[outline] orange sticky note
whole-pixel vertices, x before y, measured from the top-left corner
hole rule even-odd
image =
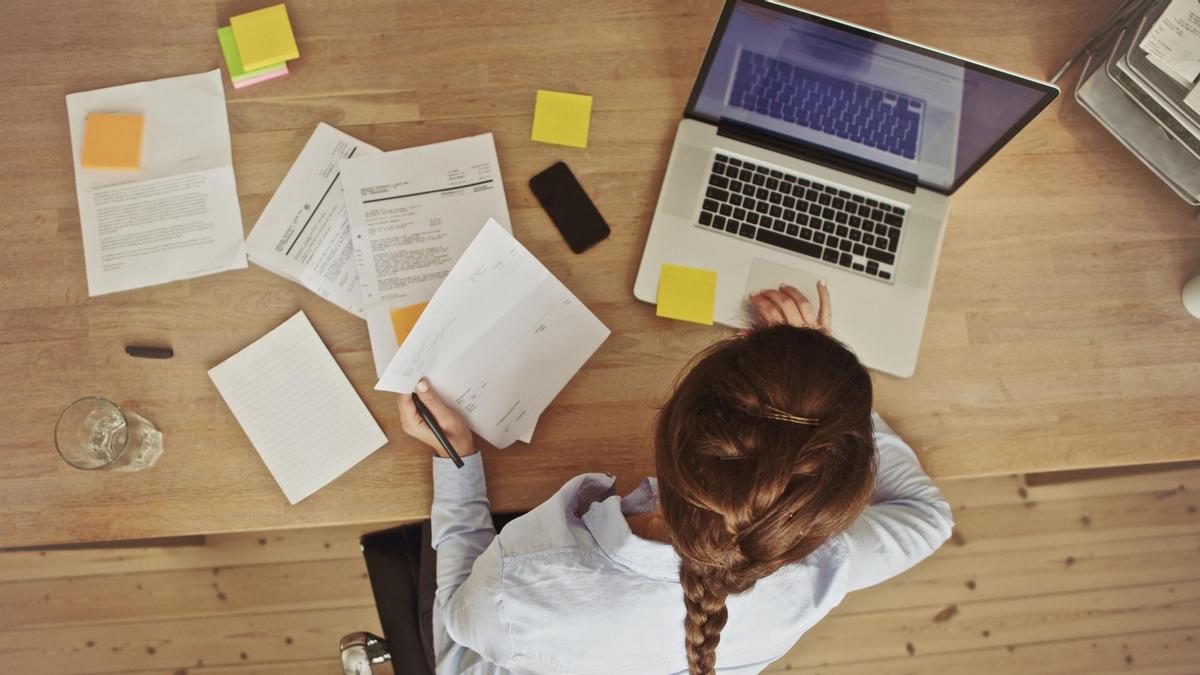
[[[143,116],[139,114],[123,114],[91,113],[86,118],[81,159],[81,164],[84,168],[97,169],[137,171],[140,167],[140,162],[143,126]]]
[[[412,330],[421,314],[428,303],[424,302],[418,304],[390,310],[390,315],[398,346],[403,343]]]

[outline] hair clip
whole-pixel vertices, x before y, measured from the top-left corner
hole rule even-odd
[[[815,418],[797,416],[769,405],[765,407],[767,412],[761,416],[780,421],[784,421],[796,424],[808,426],[819,426],[819,420]]]

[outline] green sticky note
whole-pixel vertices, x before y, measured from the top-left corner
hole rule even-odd
[[[218,29],[217,33],[220,46],[226,62],[231,81],[236,82],[256,77],[286,68],[286,63],[282,62],[249,71],[245,71],[237,46],[235,37],[230,26],[226,26]]]
[[[656,314],[662,317],[708,325],[713,325],[717,278],[717,272],[669,264],[663,264],[660,273]]]
[[[538,90],[537,92],[531,140],[546,143],[583,148],[587,147],[592,101],[592,97],[587,95]]]

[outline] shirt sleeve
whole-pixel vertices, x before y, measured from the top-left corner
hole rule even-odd
[[[432,546],[436,550],[437,586],[432,619],[433,642],[438,673],[489,672],[488,664],[476,653],[462,643],[473,644],[473,639],[462,640],[460,634],[464,629],[456,626],[469,618],[459,609],[466,605],[485,606],[477,604],[498,593],[497,554],[493,545],[496,535],[491,516],[482,461],[479,452],[463,457],[464,467],[458,469],[450,459],[435,457],[433,461],[434,496],[431,511]],[[492,551],[486,560],[479,560],[490,547]],[[474,596],[471,602],[464,602],[466,595]],[[473,573],[478,559],[480,569]]]
[[[950,506],[921,466],[914,452],[877,414],[872,416],[877,454],[876,488],[872,503],[843,536],[847,543],[849,567],[849,591],[858,590],[879,583],[908,569],[930,555],[950,537],[954,523]]]

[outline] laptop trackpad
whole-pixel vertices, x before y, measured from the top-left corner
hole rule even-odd
[[[826,278],[821,275],[758,258],[753,258],[751,263],[743,295],[742,310],[747,320],[742,323],[747,324],[749,318],[755,314],[747,299],[749,295],[764,289],[777,289],[782,284],[788,284],[800,290],[816,308],[818,304],[817,282]]]

